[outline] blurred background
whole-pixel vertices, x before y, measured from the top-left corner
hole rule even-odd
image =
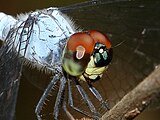
[[[114,48],[114,54],[112,63],[100,82],[95,83],[95,84],[103,96],[107,98],[111,107],[117,102],[129,91],[133,88],[154,69],[156,65],[160,64],[160,56],[159,52],[160,48],[160,21],[159,7],[160,3],[158,0],[150,1],[143,0],[139,0],[132,2],[129,1],[125,2],[117,2],[104,0],[98,3],[94,3],[93,6],[79,7],[70,7],[74,9],[63,9],[62,13],[63,12],[68,15],[74,20],[77,25],[85,30],[90,29],[95,29],[107,34],[113,43],[113,47],[125,40],[125,42],[118,46]],[[20,81],[20,85],[17,102],[16,111],[16,120],[36,120],[34,111],[37,104],[43,92],[29,81],[29,77],[24,75]],[[1,0],[0,11],[8,14],[16,16],[17,14],[24,13],[38,9],[42,9],[47,8],[52,6],[57,7],[61,7],[70,5],[76,3],[84,2],[86,0],[67,0],[69,1],[61,0]],[[160,109],[156,108],[153,105],[153,109],[147,110],[137,117],[136,120],[160,120]],[[154,105],[158,107],[158,104]]]

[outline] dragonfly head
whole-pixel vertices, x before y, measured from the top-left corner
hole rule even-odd
[[[68,40],[63,52],[62,61],[62,65],[65,71],[70,75],[74,76],[78,76],[82,74],[87,66],[88,62],[90,61],[90,57],[94,48],[95,43],[94,42],[90,35],[89,35],[84,32],[79,32],[74,34],[73,34]]]
[[[68,40],[63,52],[62,61],[62,65],[64,69],[69,75],[74,76],[83,76],[79,78],[86,81],[86,79],[97,79],[91,75],[93,74],[98,74],[96,75],[98,76],[102,74],[102,72],[106,69],[101,69],[101,70],[97,72],[98,69],[106,66],[111,62],[112,56],[112,51],[111,44],[108,38],[103,34],[97,31],[93,30],[85,32],[79,32],[72,35]],[[94,72],[96,68],[96,73],[94,73]],[[84,72],[86,75],[84,76]]]

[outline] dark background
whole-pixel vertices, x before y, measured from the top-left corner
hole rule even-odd
[[[111,67],[108,71],[104,76],[110,75],[110,79],[113,80],[113,87],[110,88],[115,91],[115,94],[106,93],[110,96],[109,100],[113,98],[113,104],[115,104],[116,97],[118,100],[126,93],[137,84],[139,83],[140,79],[142,79],[150,73],[159,62],[160,58],[158,51],[160,47],[159,36],[160,23],[159,21],[160,17],[158,16],[159,10],[155,3],[158,1],[154,1],[146,2],[145,0],[141,0],[140,4],[138,2],[134,4],[129,2],[125,3],[118,2],[109,4],[108,6],[100,5],[94,8],[88,7],[78,10],[68,12],[66,13],[75,19],[76,23],[83,27],[85,29],[97,29],[104,32],[108,34],[113,41],[113,46],[114,46],[122,41],[127,39],[127,41],[119,47],[114,49],[114,58]],[[43,92],[26,80],[24,75],[21,80],[17,103],[16,112],[16,120],[36,120],[34,110],[42,93]],[[69,5],[78,2],[82,2],[85,0],[71,0],[65,1],[59,0],[1,0],[0,11],[4,12],[8,14],[14,15],[31,11],[38,9],[46,8],[52,6],[56,6],[56,7]],[[138,120],[160,120],[160,110],[156,109],[152,109],[144,112],[135,119]],[[152,28],[152,32],[148,33],[147,36],[142,36],[140,34],[143,30],[143,28]],[[150,7],[141,11],[140,6],[144,3]],[[135,50],[141,51],[145,56],[139,54],[135,54]],[[123,82],[122,79],[127,79],[129,82]],[[117,82],[115,81],[120,81],[121,85]],[[98,83],[99,87],[102,84]],[[129,86],[129,89],[124,87]],[[133,12],[135,14],[129,14]],[[136,39],[130,39],[132,38],[138,38]],[[110,84],[110,82],[107,83]]]

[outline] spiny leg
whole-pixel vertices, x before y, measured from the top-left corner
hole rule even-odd
[[[77,79],[76,82],[76,86],[83,99],[86,103],[88,106],[90,110],[95,116],[94,115],[95,119],[99,119],[100,115],[96,110],[96,109],[93,104],[90,100],[88,96],[84,90],[79,83]]]
[[[45,90],[38,103],[36,107],[35,112],[37,116],[37,119],[40,120],[41,120],[41,117],[40,112],[42,109],[44,103],[47,97],[50,93],[53,88],[56,84],[59,79],[59,78],[58,74],[56,74],[51,81]]]
[[[65,112],[70,120],[75,120],[71,113],[69,112],[66,106],[66,100],[64,100],[63,103],[63,108]]]
[[[101,95],[96,88],[92,86],[92,85],[88,83],[89,87],[89,89],[92,93],[101,103],[103,108],[109,110],[109,106],[107,102],[103,100],[103,99]]]
[[[53,113],[54,117],[54,120],[57,120],[58,118],[59,111],[59,107],[62,102],[62,97],[64,93],[65,86],[66,82],[66,78],[64,77],[63,76],[60,80],[60,85],[58,93],[56,99]]]
[[[87,116],[91,117],[93,116],[89,115],[90,114],[85,111],[81,110],[78,108],[74,106],[74,103],[72,95],[72,89],[70,81],[70,79],[67,80],[68,84],[68,104],[75,110]]]

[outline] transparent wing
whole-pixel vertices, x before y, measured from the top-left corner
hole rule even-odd
[[[160,3],[158,0],[152,1],[139,0],[135,1],[125,0],[108,0],[110,1],[102,0],[97,1],[92,1],[79,4],[72,6],[60,8],[60,10],[68,15],[74,19],[75,23],[85,30],[91,29],[95,29],[103,32],[107,34],[111,40],[113,44],[113,60],[111,64],[101,80],[94,83],[94,85],[109,103],[111,107],[122,98],[125,94],[136,86],[145,77],[154,69],[156,65],[160,63],[160,56],[159,52],[160,40],[159,42],[160,34],[160,25],[159,18],[160,20],[159,7]],[[83,103],[77,91],[72,90],[74,91],[74,100],[76,105],[80,108],[87,110],[85,103]],[[87,91],[87,86],[83,85],[86,89],[87,93],[90,97],[100,109],[100,106],[93,96],[91,95],[90,91]],[[36,89],[28,87],[35,94],[39,93],[41,95],[42,93]],[[34,109],[31,110],[29,110],[28,115],[32,114],[34,118]],[[30,101],[34,101],[31,98],[35,96],[30,94],[28,97]],[[20,106],[24,106],[22,102],[19,105],[19,111],[23,109]],[[36,102],[32,102],[30,107],[35,106]],[[53,107],[47,104],[47,108],[53,109]],[[28,93],[28,88],[26,88],[26,96]],[[77,113],[73,114],[78,118]],[[118,46],[117,45],[123,41],[125,41]],[[72,87],[76,84],[72,83]],[[46,83],[42,82],[43,86]],[[23,87],[27,85],[25,83]],[[22,94],[22,98],[24,94]],[[38,96],[37,102],[39,98]]]
[[[30,22],[27,20],[23,22],[17,27],[12,27],[16,24],[13,24],[13,23],[15,19],[14,18],[12,22],[11,19],[9,19],[11,23],[10,23],[7,21],[0,19],[2,20],[0,25],[1,29],[1,39],[3,40],[2,45],[3,46],[0,46],[0,89],[0,111],[1,111],[0,115],[0,119],[6,119],[10,120],[14,119],[15,115],[15,110],[17,97],[19,86],[21,75],[22,68],[23,64],[22,62],[25,55],[28,44],[28,41],[30,36],[32,25],[31,23],[29,26],[28,22]],[[24,30],[26,30],[27,28],[28,26],[27,36],[25,33],[24,35]],[[26,39],[22,38],[26,35]],[[5,23],[8,22],[8,24]],[[24,54],[19,54],[22,53]]]
[[[11,120],[15,117],[14,112],[15,114],[15,109],[18,92],[20,79],[21,75],[21,67],[22,65],[20,61],[19,60],[19,53],[16,52],[14,46],[12,42],[10,42],[10,36],[12,35],[12,31],[7,38],[5,42],[1,48],[0,49],[0,119],[6,119]]]

